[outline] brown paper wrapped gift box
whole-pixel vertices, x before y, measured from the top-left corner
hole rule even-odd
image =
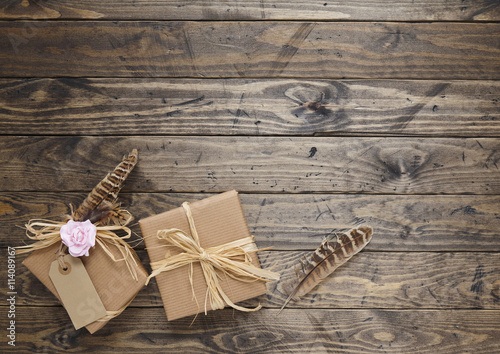
[[[80,257],[100,297],[103,304],[107,311],[116,311],[127,305],[136,295],[144,285],[148,275],[138,258],[135,252],[131,250],[137,262],[136,270],[138,281],[133,279],[124,261],[120,261],[114,262],[105,252],[97,242],[95,246],[89,250],[89,256],[84,256]],[[51,263],[55,260],[55,255],[61,243],[57,243],[49,247],[35,251],[22,262],[56,297],[60,300],[56,290],[49,276],[49,271]],[[94,333],[105,325],[108,321],[96,321],[86,326],[90,333]],[[121,254],[113,247],[110,248],[116,258],[120,258]],[[68,318],[68,323],[72,322]]]
[[[251,236],[244,215],[237,191],[230,191],[207,198],[190,204],[195,225],[200,238],[201,247],[208,248]],[[185,266],[157,275],[156,279],[167,316],[169,321],[199,313],[204,311],[207,286],[199,263],[194,263],[193,278],[193,286],[196,299],[193,298],[193,290],[190,283],[188,273],[189,266]],[[172,228],[180,229],[190,235],[190,228],[183,208],[178,208],[140,220],[139,223],[151,263],[164,259],[168,248],[171,256],[180,253],[175,247],[166,247],[164,241],[157,238],[157,231]],[[247,283],[238,281],[226,276],[222,276],[222,288],[234,303],[246,300],[266,293],[266,286],[264,281],[258,281]],[[252,262],[255,266],[260,267],[257,255],[251,252]],[[207,302],[207,310],[211,310],[210,304]]]

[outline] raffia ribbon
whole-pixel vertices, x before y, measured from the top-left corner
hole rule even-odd
[[[226,304],[238,310],[246,312],[256,311],[263,307],[259,304],[256,308],[247,308],[234,304],[223,290],[219,281],[221,273],[239,281],[246,282],[278,280],[280,274],[253,266],[251,257],[248,252],[258,251],[253,236],[240,239],[235,241],[205,249],[201,247],[191,210],[188,202],[184,202],[182,206],[186,214],[192,236],[179,229],[173,229],[159,230],[157,234],[158,238],[166,241],[168,246],[174,246],[182,250],[182,253],[172,256],[167,255],[164,259],[151,263],[152,271],[146,282],[146,286],[152,278],[163,272],[169,271],[189,264],[189,278],[193,296],[199,308],[199,303],[195,296],[193,280],[193,264],[199,262],[207,285],[204,309],[206,315],[208,302],[212,310],[224,309]]]
[[[138,281],[137,271],[136,270],[137,262],[131,250],[130,246],[125,240],[131,237],[131,230],[126,226],[132,219],[130,213],[128,218],[123,225],[118,225],[96,226],[96,241],[103,249],[110,258],[115,262],[124,261],[130,274],[134,280]],[[25,225],[27,237],[38,242],[29,245],[17,247],[19,249],[18,254],[22,254],[41,249],[46,248],[56,243],[61,241],[60,230],[67,222],[62,222],[42,219],[32,219]],[[121,253],[121,257],[117,258],[111,251],[111,247],[115,247]],[[120,230],[125,232],[125,236],[118,236],[115,232]]]

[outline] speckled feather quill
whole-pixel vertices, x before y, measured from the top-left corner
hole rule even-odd
[[[349,231],[338,237],[336,242],[324,240],[317,250],[314,251],[309,260],[302,263],[302,268],[296,269],[298,276],[297,282],[278,314],[284,309],[291,299],[296,300],[303,296],[313,289],[316,285],[364,248],[371,241],[373,230],[369,227],[364,226]]]
[[[118,194],[122,187],[124,182],[137,163],[138,151],[134,148],[129,155],[124,157],[121,163],[98,184],[94,188],[78,208],[73,212],[72,219],[78,221],[90,220],[92,223],[104,225],[109,224],[121,225],[130,215],[124,215],[117,201]]]

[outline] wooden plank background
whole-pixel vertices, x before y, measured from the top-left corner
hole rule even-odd
[[[500,122],[498,112],[500,85],[498,81],[452,80],[443,82],[434,80],[328,80],[287,79],[148,79],[42,78],[38,79],[0,79],[0,130],[6,134],[23,135],[29,128],[38,134],[77,135],[255,135],[331,136],[354,135],[464,137],[500,136]],[[307,102],[320,102],[320,107],[307,106]],[[79,124],[67,124],[75,119]]]
[[[7,249],[27,242],[22,227],[31,218],[57,219],[69,211],[131,148],[139,148],[139,162],[121,193],[121,200],[137,220],[229,189],[239,190],[248,225],[259,247],[273,247],[259,255],[263,267],[274,266],[286,282],[299,258],[315,249],[324,238],[359,225],[372,225],[376,233],[366,249],[298,302],[293,302],[277,317],[286,295],[280,282],[269,283],[267,295],[247,301],[245,305],[263,304],[263,310],[248,314],[226,309],[193,318],[167,322],[155,281],[141,291],[127,310],[92,336],[84,328],[75,332],[64,309],[21,263],[24,256],[16,257],[16,348],[9,347],[5,335],[0,349],[28,352],[90,351],[218,353],[347,352],[491,353],[500,351],[500,107],[500,5],[497,1],[429,0],[373,2],[369,1],[173,1],[164,0],[134,1],[13,0],[0,3],[0,265],[3,270],[2,292],[7,293]],[[9,303],[0,303],[0,321],[7,329]],[[137,248],[141,261],[149,269],[147,253],[141,243]]]
[[[7,34],[0,38],[0,75],[12,77],[61,77],[197,77],[209,78],[232,77],[354,78],[445,79],[500,79],[500,50],[498,46],[500,23],[458,23],[324,22],[270,22],[266,21],[220,22],[94,21],[17,22],[0,21],[0,31]]]
[[[183,1],[159,0],[152,1],[112,0],[97,3],[89,0],[77,1],[73,0],[43,1],[24,0],[22,1],[10,1],[3,5],[0,13],[3,19],[76,19],[80,20],[103,19],[126,19],[130,20],[141,19],[176,20],[180,19],[203,20],[309,20],[369,20],[392,21],[496,21],[500,16],[500,11],[496,2],[489,0],[480,0],[472,2],[437,0],[403,0],[386,2],[387,6],[383,6],[379,3],[363,0],[327,2],[314,0],[308,1],[293,0],[269,3],[252,0],[246,1],[240,0],[228,2],[224,1],[206,1],[194,0],[187,3]]]

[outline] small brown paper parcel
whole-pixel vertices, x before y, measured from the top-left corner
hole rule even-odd
[[[214,309],[208,300],[207,283],[199,261],[155,274],[153,265],[183,254],[179,248],[159,238],[163,229],[178,229],[187,236],[194,238],[189,222],[185,205],[184,206],[163,213],[140,220],[139,223],[153,269],[152,276],[156,274],[156,280],[162,299],[168,320],[170,321]],[[190,217],[199,237],[199,244],[204,251],[220,246],[238,242],[242,239],[250,239],[252,248],[248,253],[251,259],[250,265],[267,274],[266,278],[277,279],[278,275],[267,270],[261,269],[257,255],[257,249],[250,234],[237,192],[229,191],[189,204]],[[262,295],[266,293],[265,280],[241,281],[216,270],[218,281],[223,292],[233,304]],[[242,309],[248,311],[258,309],[260,306],[254,309]]]
[[[133,218],[129,212],[123,209],[117,201],[117,197],[123,183],[136,164],[138,155],[138,151],[134,148],[131,153],[123,158],[122,162],[95,187],[77,209],[71,208],[71,214],[64,217],[65,221],[57,221],[38,219],[30,220],[26,226],[26,235],[37,242],[28,245],[17,247],[19,253],[32,253],[22,263],[63,303],[49,275],[52,263],[57,260],[60,267],[65,265],[63,258],[68,249],[62,242],[60,231],[69,219],[76,222],[90,221],[96,228],[95,245],[88,250],[88,255],[79,257],[105,309],[106,315],[85,326],[91,334],[100,329],[111,319],[119,315],[128,305],[144,285],[148,275],[138,258],[135,252],[126,241],[133,233],[127,226]],[[81,317],[77,320],[81,326],[99,316],[95,315],[85,320]],[[75,306],[72,298],[65,306]],[[65,290],[66,299],[70,298]],[[74,318],[70,318],[75,325]]]

